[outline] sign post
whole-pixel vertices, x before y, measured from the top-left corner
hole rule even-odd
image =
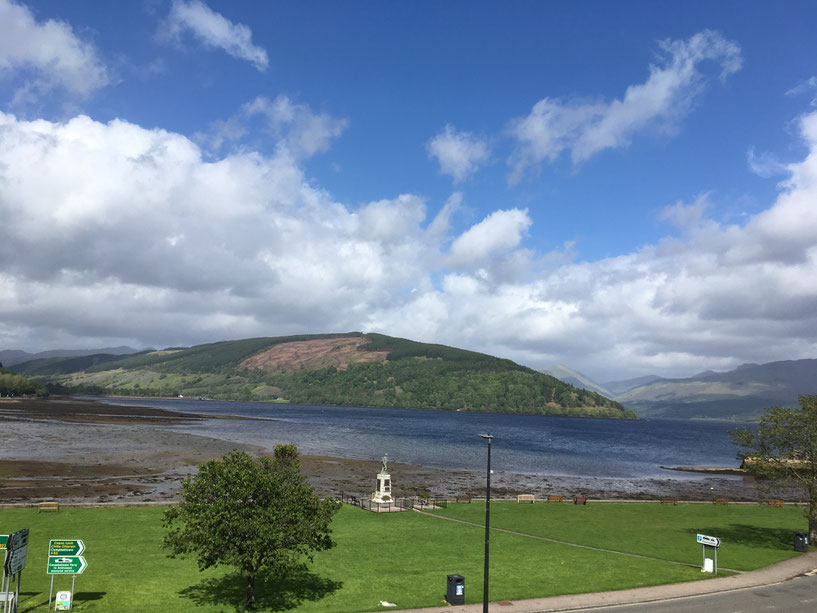
[[[60,603],[55,603],[55,607],[59,606],[58,610],[69,610],[73,598],[76,575],[83,573],[87,566],[85,558],[81,555],[85,550],[84,542],[79,539],[51,539],[49,543],[49,548],[47,566],[47,574],[51,574],[51,587],[49,595],[48,607],[50,609],[54,583],[54,575],[61,575],[68,574],[72,575],[72,587],[68,598],[56,598]],[[57,596],[66,596],[64,592],[59,592]]]
[[[8,539],[8,535],[0,535],[0,548],[3,552],[3,564],[2,581],[0,584],[0,590],[5,586],[5,563],[7,554],[7,550],[6,546]]]
[[[702,572],[712,572],[717,574],[717,554],[718,550],[721,545],[721,541],[719,538],[701,534],[697,534],[697,542],[702,545],[703,563]],[[711,569],[707,567],[707,548],[712,548],[714,551],[714,556],[713,565]]]
[[[8,613],[16,609],[16,604],[19,600],[21,577],[21,572],[25,567],[27,552],[27,548],[29,533],[29,529],[23,529],[8,535],[6,543],[6,552],[4,564],[4,581],[3,590],[5,595],[4,608],[4,613]],[[9,594],[12,577],[15,579],[15,592],[11,598]],[[11,607],[14,602],[14,609]]]

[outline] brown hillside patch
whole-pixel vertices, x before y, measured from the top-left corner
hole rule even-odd
[[[277,345],[269,350],[246,359],[238,367],[245,369],[260,369],[270,372],[281,370],[292,372],[300,370],[316,370],[333,366],[339,370],[346,370],[350,363],[381,363],[386,361],[389,351],[366,351],[362,347],[371,341],[366,337],[341,337],[337,338],[290,342]]]

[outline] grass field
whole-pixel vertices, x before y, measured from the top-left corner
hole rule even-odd
[[[725,541],[719,553],[719,566],[748,571],[797,555],[792,550],[792,531],[806,529],[801,509],[746,506],[713,507],[708,505],[592,504],[586,507],[552,503],[529,505],[492,503],[492,526],[578,544],[646,555],[657,559],[637,558],[533,539],[522,535],[494,532],[491,541],[491,600],[503,600],[624,588],[700,579],[700,569],[674,563],[701,564],[701,547],[694,542],[697,531],[721,538]],[[259,611],[347,612],[380,610],[379,600],[388,600],[404,608],[439,605],[444,598],[447,574],[458,573],[466,578],[466,602],[481,602],[484,528],[411,512],[379,515],[345,506],[332,524],[337,547],[316,556],[314,564],[284,581],[259,585]],[[161,522],[162,508],[137,508],[65,509],[57,514],[38,514],[32,509],[0,510],[0,534],[26,528],[31,529],[27,565],[21,580],[21,611],[45,611],[51,578],[45,573],[48,539],[84,539],[89,568],[76,579],[76,611],[240,611],[246,584],[227,567],[200,573],[194,560],[168,559],[160,546],[163,533]],[[433,514],[482,524],[485,509],[483,504],[454,504]],[[54,589],[70,589],[70,576],[57,577]]]

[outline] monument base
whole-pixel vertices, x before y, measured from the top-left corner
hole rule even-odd
[[[382,472],[377,474],[377,489],[372,494],[371,501],[381,503],[393,502],[391,486],[390,474]]]

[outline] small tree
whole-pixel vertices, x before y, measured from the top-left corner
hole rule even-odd
[[[741,429],[731,433],[734,442],[745,449],[737,455],[749,472],[758,476],[785,481],[800,487],[807,496],[808,504],[805,514],[808,520],[810,542],[817,542],[817,395],[799,396],[800,408],[787,408],[777,407],[767,408],[760,418],[756,434],[749,429]]]
[[[294,445],[277,445],[272,457],[253,458],[245,452],[234,451],[220,459],[210,461],[200,466],[197,476],[182,481],[183,501],[164,512],[163,523],[168,530],[162,545],[170,551],[169,557],[195,553],[200,570],[224,564],[237,567],[247,578],[246,606],[251,609],[255,603],[256,577],[262,570],[273,576],[282,576],[305,556],[311,561],[313,552],[332,548],[330,521],[340,505],[331,499],[320,500],[299,471],[298,451]]]

